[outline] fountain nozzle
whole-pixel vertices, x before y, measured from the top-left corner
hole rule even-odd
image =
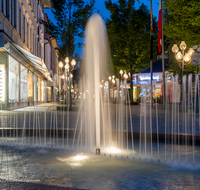
[[[101,154],[100,151],[100,149],[96,149],[96,154]]]

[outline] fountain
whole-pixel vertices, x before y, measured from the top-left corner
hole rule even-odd
[[[66,102],[67,110],[58,111],[55,104],[47,111],[39,111],[35,108],[28,110],[16,110],[9,113],[1,111],[0,120],[0,141],[4,148],[4,144],[12,152],[14,147],[23,147],[26,151],[33,150],[44,149],[52,153],[48,157],[55,158],[53,150],[63,150],[56,154],[56,160],[60,162],[67,163],[72,167],[79,167],[85,164],[89,167],[89,163],[97,162],[105,156],[114,157],[121,165],[124,158],[129,161],[134,158],[133,164],[142,166],[147,166],[147,162],[151,161],[150,168],[155,167],[155,162],[164,163],[161,167],[167,168],[167,164],[184,167],[188,166],[198,169],[200,162],[199,133],[200,135],[200,116],[197,110],[200,110],[199,97],[199,78],[197,74],[195,77],[195,83],[192,82],[192,75],[182,77],[182,104],[176,99],[179,95],[179,79],[178,75],[172,78],[171,84],[165,79],[166,93],[166,109],[162,109],[156,100],[153,108],[147,103],[146,96],[142,97],[140,106],[135,107],[130,105],[130,99],[126,80],[116,80],[116,104],[110,104],[109,87],[107,80],[109,72],[112,68],[107,35],[106,28],[101,17],[95,13],[89,20],[86,28],[85,51],[85,58],[82,64],[81,73],[83,73],[80,84],[81,95],[81,99],[78,112],[69,110],[69,96],[66,97]],[[57,74],[53,78],[54,89],[53,100],[56,104],[56,98],[55,89],[57,81]],[[126,169],[123,170],[122,175],[128,170],[131,164],[126,162],[124,165]],[[71,85],[69,81],[65,81],[66,90]],[[108,161],[111,166],[114,161]],[[97,156],[93,153],[102,154]],[[73,154],[78,152],[78,156]],[[66,158],[66,152],[69,157]],[[172,91],[170,98],[170,90]]]

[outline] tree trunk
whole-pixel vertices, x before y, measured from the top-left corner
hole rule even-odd
[[[133,73],[132,70],[132,65],[130,65],[130,103],[133,103],[133,86],[132,73]]]

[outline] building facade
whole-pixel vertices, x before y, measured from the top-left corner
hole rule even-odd
[[[46,32],[46,28],[44,31],[44,49],[45,55],[44,60],[48,70],[50,73],[50,77],[53,79],[56,73],[57,77],[58,75],[58,51],[56,49],[58,46],[58,44],[55,38],[53,38],[48,34]],[[48,93],[47,97],[47,101],[50,102],[52,101],[53,83],[51,83],[47,88]],[[44,21],[49,22],[49,18],[48,18],[47,14],[44,14]],[[58,81],[57,80],[57,84],[56,87],[58,85]],[[57,93],[56,91],[55,93]]]
[[[45,57],[44,44],[45,44],[44,33],[44,26],[38,22],[39,18],[44,19],[44,9],[52,6],[50,0],[0,0],[0,100],[2,109],[7,109],[9,110],[30,105],[36,105],[44,102],[47,95],[46,91],[45,91],[48,81],[51,81],[49,70],[44,61]]]

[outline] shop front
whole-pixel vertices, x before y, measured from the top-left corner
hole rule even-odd
[[[10,110],[14,109],[28,106],[32,105],[36,105],[44,102],[45,93],[48,90],[44,88],[44,81],[51,80],[47,76],[47,70],[44,65],[43,61],[39,58],[26,51],[15,44],[8,42],[4,47],[0,48],[0,100],[1,106],[0,104],[0,109],[6,110]]]
[[[137,101],[138,99],[139,98],[143,96],[143,97],[145,96],[147,101],[150,101],[151,93],[151,82],[150,73],[136,73],[138,74],[134,74],[133,89],[133,97],[134,101]],[[153,76],[153,98],[160,98],[162,95],[162,73],[154,73]]]

